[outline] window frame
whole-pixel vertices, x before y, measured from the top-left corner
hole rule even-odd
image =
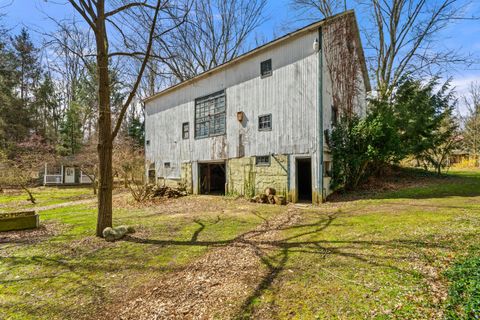
[[[164,168],[167,169],[171,169],[171,162],[164,162]]]
[[[272,131],[273,123],[272,117],[273,118],[271,113],[269,114],[265,114],[258,116],[258,131]],[[269,123],[270,123],[269,127],[265,128],[261,128],[261,118],[263,118],[264,117],[269,117]]]
[[[270,58],[266,60],[260,62],[260,72],[261,78],[263,78],[271,76],[273,73],[273,66],[272,59]],[[269,70],[264,73],[264,67],[263,69],[264,64],[269,64]]]
[[[227,106],[226,91],[223,90],[195,99],[194,112],[194,139],[201,139],[224,135],[226,135],[227,129],[227,121],[226,116]],[[212,106],[201,106],[205,109],[201,110],[198,110],[199,104],[213,100],[214,102],[213,107],[215,111],[216,106],[215,104],[215,100],[223,97],[223,111],[215,112],[212,114],[211,116],[208,109]],[[221,117],[216,124],[216,118],[223,116],[223,131],[221,132],[211,133],[211,129],[215,129],[217,126],[222,124]],[[207,130],[208,130],[206,135],[198,135],[197,125],[206,125]],[[202,121],[199,121],[198,114],[202,114]]]
[[[270,166],[271,164],[271,156],[269,155],[264,155],[262,156],[255,156],[255,165],[258,167],[263,167]],[[258,160],[262,158],[267,158],[268,160],[268,162],[261,162]]]
[[[186,122],[182,123],[182,139],[184,140],[188,140],[190,137],[190,133],[189,122]],[[186,131],[185,129],[186,127]]]

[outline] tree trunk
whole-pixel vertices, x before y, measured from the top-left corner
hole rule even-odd
[[[108,227],[112,227],[112,190],[113,186],[112,163],[112,154],[113,150],[110,99],[110,91],[108,51],[108,43],[105,22],[105,15],[104,0],[100,0],[97,4],[98,13],[98,17],[96,21],[96,29],[95,33],[97,52],[98,97],[99,107],[98,130],[99,181],[98,200],[98,216],[96,232],[97,236],[102,237],[103,230]]]
[[[21,184],[21,188],[24,189],[27,193],[29,197],[29,199],[28,199],[32,204],[36,204],[36,200],[31,192],[26,186],[22,185]]]
[[[94,196],[95,195],[97,195],[97,181],[96,179],[97,178],[93,179],[92,186]]]

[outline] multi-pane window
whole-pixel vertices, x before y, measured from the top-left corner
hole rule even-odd
[[[221,91],[195,100],[195,138],[205,138],[207,137],[225,134],[226,122],[226,101],[225,92]]]
[[[256,159],[256,165],[259,166],[269,166],[270,164],[270,156],[257,156]]]
[[[182,138],[185,139],[189,139],[189,123],[187,122],[182,124]]]
[[[273,60],[269,59],[268,60],[261,62],[260,66],[261,76],[263,77],[270,76],[272,73],[272,61]]]
[[[259,118],[258,127],[259,131],[268,131],[272,129],[272,115],[270,114],[266,115],[259,116]]]

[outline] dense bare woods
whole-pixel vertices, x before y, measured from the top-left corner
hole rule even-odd
[[[455,50],[447,49],[440,45],[442,41],[441,32],[461,19],[479,19],[466,10],[470,1],[466,0],[444,0],[438,1],[416,0],[389,0],[385,1],[373,0],[354,0],[350,1],[336,0],[292,0],[292,5],[299,10],[307,10],[310,16],[315,10],[319,16],[327,17],[347,9],[353,9],[364,14],[370,25],[363,25],[362,33],[366,40],[367,56],[372,79],[375,84],[378,95],[383,98],[390,98],[394,89],[404,76],[412,74],[419,77],[437,75],[456,65],[470,65],[474,60],[470,55]]]

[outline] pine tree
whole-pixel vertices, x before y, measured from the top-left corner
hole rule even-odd
[[[29,133],[33,130],[38,132],[38,128],[40,115],[40,111],[35,109],[32,103],[34,91],[38,83],[41,73],[41,69],[39,61],[39,51],[33,43],[27,30],[23,28],[20,33],[12,39],[13,54],[15,59],[17,90],[20,101],[20,117],[17,117],[17,121],[25,127]]]
[[[15,95],[15,91],[17,82],[16,73],[16,61],[15,56],[8,44],[8,40],[5,35],[7,33],[1,32],[2,37],[0,39],[0,147],[4,149],[11,145],[12,143],[20,141],[24,139],[28,132],[28,127],[23,119],[27,118],[27,114],[24,109],[19,109],[19,100]]]
[[[61,107],[57,92],[50,74],[44,74],[41,81],[34,92],[34,100],[32,104],[33,108],[37,111],[39,118],[39,128],[40,134],[46,138],[46,140],[54,144],[58,142],[59,129],[61,117]]]
[[[83,136],[82,137],[81,106],[77,103],[73,101],[65,113],[65,117],[60,130],[62,143],[59,152],[65,155],[74,155],[79,151],[82,146]]]

